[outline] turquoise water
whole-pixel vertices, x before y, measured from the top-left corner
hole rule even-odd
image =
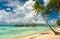
[[[22,36],[31,34],[39,32],[43,32],[48,30],[50,29],[46,26],[39,26],[33,27],[29,26],[31,27],[0,27],[0,39],[6,39],[14,37]]]

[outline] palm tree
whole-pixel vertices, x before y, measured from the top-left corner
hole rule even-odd
[[[55,10],[57,10],[59,14],[60,10],[60,0],[50,0],[50,1],[46,7],[48,7],[48,9]]]
[[[55,4],[53,3],[55,0],[52,2],[52,0],[50,1],[49,4],[45,8],[44,5],[41,5],[38,0],[35,0],[35,2],[33,7],[33,10],[35,11],[35,13],[37,13],[38,16],[38,13],[41,11],[42,12],[43,10],[45,10],[44,14],[41,13],[41,15],[43,18],[44,21],[46,21],[47,24],[49,27],[54,32],[55,35],[57,35],[60,34],[59,32],[57,32],[51,26],[48,22],[44,17],[45,17],[45,15],[48,15],[50,11],[52,11],[55,6],[53,6]],[[52,2],[52,4],[50,2]],[[57,0],[56,0],[57,1]],[[52,5],[53,4],[53,5]],[[50,7],[51,6],[51,7]]]

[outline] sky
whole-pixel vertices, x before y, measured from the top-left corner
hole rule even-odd
[[[31,0],[0,0],[0,25],[12,25],[21,24],[32,23],[36,23],[45,24],[46,23],[43,19],[40,13],[39,12],[39,16],[37,16],[35,12],[31,10],[33,9],[32,6],[33,6],[35,1]],[[58,17],[57,11],[53,10],[50,15],[50,16],[47,17],[48,22],[52,24],[53,22],[55,24]],[[50,0],[40,0],[39,2],[42,4],[44,4],[45,7],[49,1]]]

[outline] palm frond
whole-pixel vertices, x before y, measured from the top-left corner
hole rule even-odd
[[[53,10],[56,9],[59,13],[60,11],[60,0],[50,0],[50,1],[47,6],[48,8]]]
[[[42,6],[39,2],[38,0],[35,0],[34,6],[33,7],[33,11],[34,9],[37,14],[41,11],[43,7]]]

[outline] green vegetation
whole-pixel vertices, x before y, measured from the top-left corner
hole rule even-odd
[[[57,21],[57,25],[60,26],[60,17]]]
[[[42,6],[39,2],[39,0],[35,0],[34,7],[33,5],[33,10],[34,10],[36,14],[37,12],[37,16],[39,12],[44,12],[42,13],[44,14],[41,13],[41,15],[49,27],[54,33],[55,35],[59,35],[60,33],[54,30],[45,18],[46,15],[47,17],[50,13],[49,12],[53,10],[57,10],[59,13],[60,9],[60,0],[50,0],[50,1],[46,7],[44,7],[44,3]],[[42,11],[45,10],[45,12]]]
[[[60,0],[50,0],[50,1],[47,6],[49,10],[50,9],[53,10],[57,10],[59,14],[60,12]]]

